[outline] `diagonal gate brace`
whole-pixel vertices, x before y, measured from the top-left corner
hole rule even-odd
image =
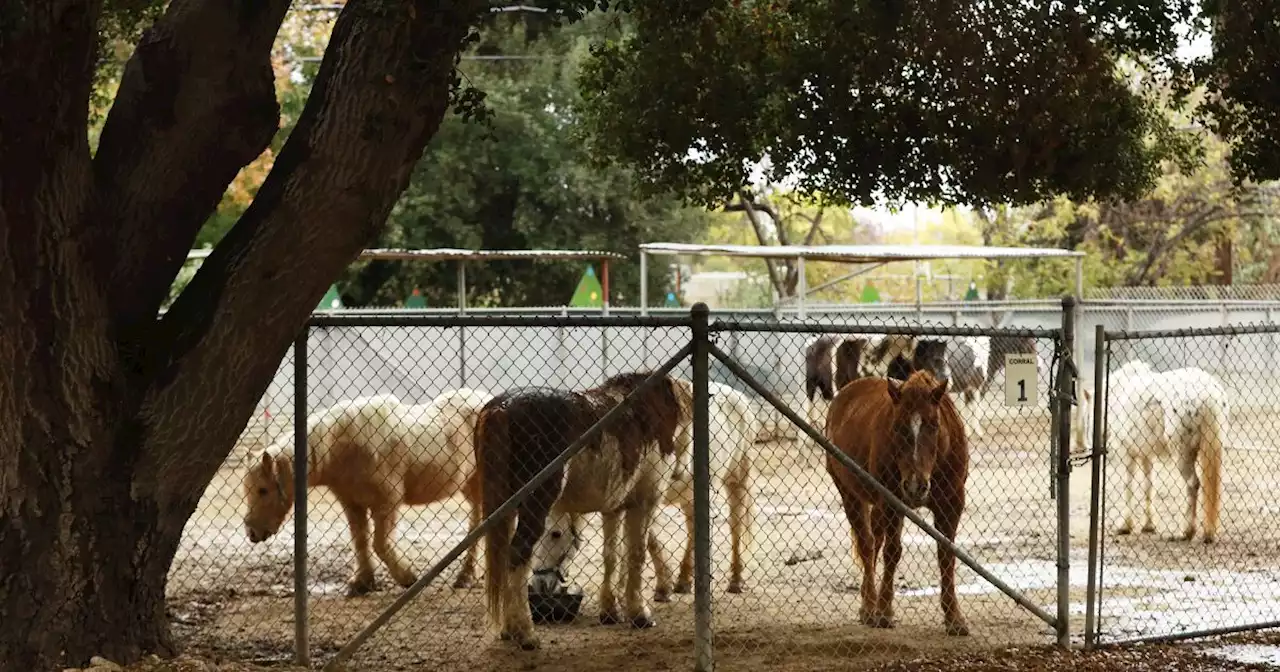
[[[1049,625],[1056,628],[1057,618],[1000,579],[984,567],[973,557],[953,543],[915,511],[909,507],[870,474],[791,409],[738,363],[712,343],[709,347],[710,354],[720,361],[745,383],[848,469],[855,473],[867,486],[874,490],[896,511],[908,519],[940,544],[952,551],[959,560],[1021,606]]]

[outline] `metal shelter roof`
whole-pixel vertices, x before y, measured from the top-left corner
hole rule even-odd
[[[592,250],[472,250],[457,248],[412,249],[402,248],[374,248],[362,251],[358,258],[362,260],[416,260],[431,261],[472,260],[476,261],[525,259],[530,260],[625,260],[627,256],[615,252]],[[207,257],[212,250],[206,249],[199,249],[188,252],[187,259],[201,259]]]
[[[953,259],[1039,258],[1077,258],[1085,256],[1083,252],[1053,248],[996,247],[962,245],[823,245],[805,246],[801,245],[777,246],[723,244],[711,245],[655,242],[641,244],[640,249],[643,253],[655,255],[722,256],[760,258],[801,258],[823,261],[850,263],[884,263],[898,261]]]

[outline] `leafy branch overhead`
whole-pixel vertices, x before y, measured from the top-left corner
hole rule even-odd
[[[1191,12],[1191,2],[937,2],[930,0],[891,2],[741,2],[727,0],[680,4],[677,12],[658,2],[631,2],[636,27],[626,38],[598,46],[582,77],[587,103],[584,117],[595,149],[603,158],[637,166],[650,189],[670,188],[702,204],[724,204],[749,182],[750,168],[767,158],[770,182],[798,175],[797,189],[847,203],[918,201],[1029,204],[1060,193],[1077,200],[1111,196],[1135,197],[1154,184],[1162,159],[1194,160],[1195,145],[1172,129],[1155,95],[1131,85],[1120,69],[1122,61],[1154,71],[1173,70],[1174,20]]]

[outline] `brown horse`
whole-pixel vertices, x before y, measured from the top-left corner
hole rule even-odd
[[[964,507],[969,458],[964,426],[944,381],[939,383],[930,371],[914,371],[903,384],[882,378],[862,378],[840,389],[832,403],[826,425],[826,436],[839,448],[911,508],[927,507],[933,514],[935,527],[948,539],[954,541]],[[838,490],[854,536],[855,559],[862,568],[860,621],[875,628],[893,627],[894,576],[902,551],[901,537],[904,518],[849,470],[828,454],[827,468]],[[968,629],[955,595],[955,554],[940,545],[937,552],[941,581],[941,606],[948,635],[968,635]],[[876,589],[876,558],[883,551],[884,568],[878,595]]]
[[[599,595],[602,623],[621,622],[614,586],[617,560],[616,533],[621,518],[624,528],[627,568],[621,616],[639,629],[656,625],[642,594],[643,572],[650,526],[678,466],[676,434],[692,418],[692,396],[689,384],[669,376],[650,387],[593,441],[520,503],[515,515],[492,527],[485,536],[487,606],[490,623],[527,651],[538,647],[527,595],[534,562],[553,568],[563,563],[561,558],[535,558],[535,550],[546,531],[549,515],[558,521],[592,512],[602,512],[605,532],[604,575]],[[494,398],[481,410],[476,428],[478,472],[482,484],[484,513],[487,517],[649,377],[647,373],[623,373],[608,379],[601,386],[580,392],[545,388],[510,390]]]

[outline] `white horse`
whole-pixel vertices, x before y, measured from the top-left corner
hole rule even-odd
[[[1214,543],[1218,534],[1222,481],[1222,462],[1229,429],[1229,407],[1226,389],[1213,375],[1194,367],[1155,373],[1145,361],[1131,360],[1110,375],[1108,391],[1108,436],[1110,452],[1119,455],[1126,468],[1125,510],[1123,521],[1115,531],[1119,534],[1130,534],[1133,530],[1136,471],[1141,467],[1143,480],[1144,514],[1142,533],[1155,532],[1152,516],[1152,472],[1154,459],[1177,459],[1180,472],[1185,482],[1187,499],[1182,540],[1194,539],[1197,528],[1196,516],[1200,489],[1204,485],[1204,543]],[[1091,392],[1082,386],[1082,403],[1078,409],[1076,440],[1080,446],[1087,446],[1092,435],[1092,410],[1086,406],[1092,398]],[[1197,475],[1197,462],[1202,475]]]
[[[373,550],[384,563],[395,582],[406,588],[417,580],[412,567],[398,554],[393,537],[400,507],[426,505],[463,493],[470,503],[469,528],[474,529],[481,520],[481,492],[475,478],[474,428],[480,409],[493,397],[488,392],[463,388],[447,392],[422,405],[405,404],[393,395],[378,395],[341,401],[308,417],[307,488],[326,486],[341,504],[347,518],[355,552],[356,568],[346,588],[348,597],[364,594],[377,587],[370,556],[369,519],[373,521]],[[247,510],[244,519],[247,536],[255,544],[274,536],[294,506],[292,435],[274,441],[243,476],[243,487]],[[477,547],[470,547],[453,586],[463,588],[473,585]]]
[[[753,441],[761,429],[756,409],[747,395],[731,386],[709,381],[710,474],[712,487],[723,492],[728,505],[731,541],[731,560],[728,593],[740,593],[745,589],[744,570],[750,551],[755,519],[753,489]],[[680,507],[686,520],[685,546],[678,577],[674,583],[664,547],[653,531],[648,534],[648,549],[655,568],[656,583],[654,601],[670,602],[672,592],[683,594],[691,591],[693,563],[694,490],[692,480],[692,439],[691,424],[685,423],[676,436],[676,460],[663,505]],[[553,512],[547,521],[547,529],[533,551],[534,592],[551,593],[565,580],[567,566],[576,554],[582,529],[581,515]],[[607,547],[614,542],[606,525],[604,543]]]

